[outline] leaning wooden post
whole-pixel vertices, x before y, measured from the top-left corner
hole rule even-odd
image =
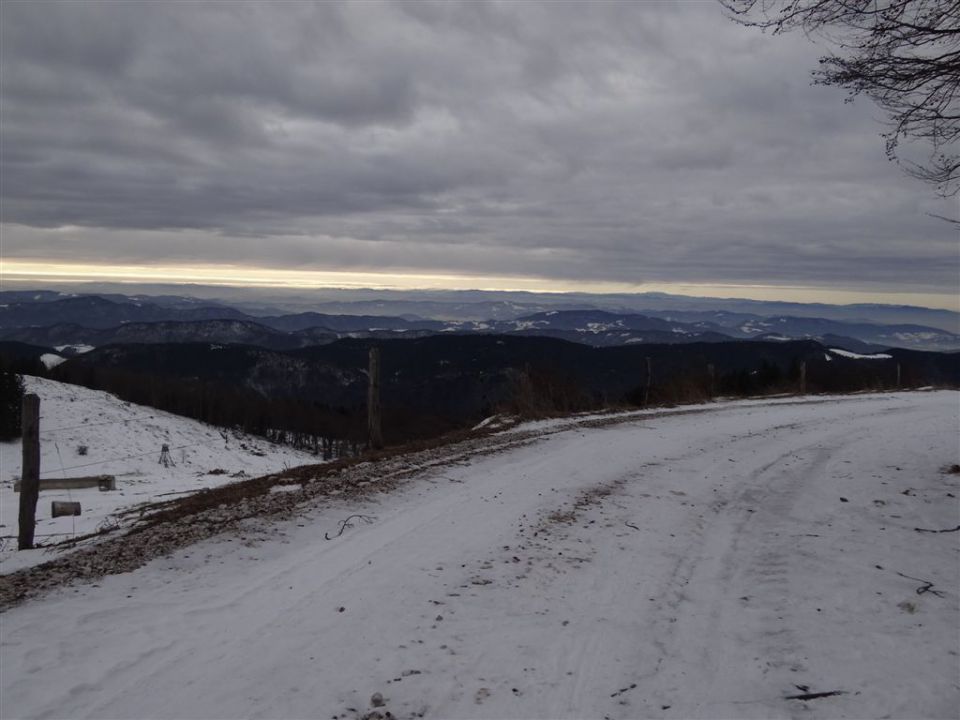
[[[39,435],[39,413],[40,401],[38,396],[34,394],[23,395],[21,415],[22,447],[21,490],[20,494],[18,550],[32,549],[35,529],[36,508],[39,494],[40,454]]]
[[[707,365],[707,369],[709,381],[709,394],[711,399],[715,397],[716,393],[715,372],[715,368],[714,364],[710,363]]]
[[[800,394],[806,394],[806,362],[802,361],[800,365]]]
[[[380,383],[380,352],[378,347],[371,347],[369,351],[368,390],[368,445],[370,449],[381,449],[383,445],[381,422]]]
[[[896,366],[896,387],[898,390],[901,386],[901,364],[898,362]]]

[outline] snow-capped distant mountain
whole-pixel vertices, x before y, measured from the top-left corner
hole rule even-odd
[[[840,336],[882,347],[898,347],[934,351],[948,351],[960,349],[960,335],[935,328],[917,325],[879,325],[868,323],[843,322],[819,318],[781,316],[765,318],[752,318],[742,322],[735,328],[728,328],[744,337],[765,337],[776,335],[794,339],[822,339],[828,336]]]
[[[729,335],[719,332],[717,326],[703,322],[693,324],[678,322],[632,313],[620,313],[594,309],[590,310],[552,310],[519,317],[511,320],[497,321],[448,323],[447,331],[476,332],[543,336],[558,338],[595,346],[611,346],[641,343],[650,344],[671,344],[701,342],[724,342],[732,339]]]
[[[834,336],[872,345],[934,351],[960,350],[960,335],[944,328],[950,326],[950,312],[890,306],[857,306],[870,321],[794,315],[768,315],[725,309],[691,309],[691,299],[674,298],[677,309],[662,309],[668,297],[636,296],[658,307],[642,311],[627,309],[629,302],[617,309],[591,307],[583,295],[570,296],[566,302],[473,301],[484,294],[456,293],[412,301],[392,299],[367,299],[348,302],[319,302],[316,307],[338,311],[333,314],[310,311],[284,315],[268,314],[252,315],[219,302],[172,296],[75,295],[38,291],[0,292],[0,338],[41,345],[177,342],[215,342],[253,344],[278,350],[331,342],[339,337],[419,337],[434,333],[492,333],[548,336],[598,346],[634,344],[708,342],[760,338],[821,339]],[[929,317],[937,326],[914,323],[880,324],[876,317]],[[815,306],[806,309],[837,315],[839,306]],[[753,303],[748,308],[786,307],[800,309],[807,306]],[[609,301],[600,296],[594,302],[601,304]]]
[[[73,323],[89,328],[105,329],[132,322],[184,321],[218,319],[248,319],[247,314],[226,306],[202,305],[187,307],[166,307],[129,298],[109,299],[94,294],[54,299],[44,296],[42,300],[31,301],[23,300],[10,302],[4,296],[4,303],[0,304],[0,328],[40,327],[68,323]]]
[[[289,349],[336,340],[338,335],[331,333],[307,333],[302,336],[274,329],[249,320],[223,319],[193,321],[130,322],[112,328],[90,328],[74,323],[67,323],[44,327],[30,327],[8,330],[2,333],[3,339],[53,347],[68,345],[80,345],[97,347],[113,344],[142,343],[203,342],[255,345],[272,349]]]

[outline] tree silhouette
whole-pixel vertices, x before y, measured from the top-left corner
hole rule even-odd
[[[815,84],[844,87],[850,93],[848,101],[861,94],[871,98],[888,116],[889,128],[884,134],[887,157],[900,165],[910,175],[933,185],[944,196],[955,195],[960,187],[960,157],[955,146],[960,135],[960,3],[946,0],[719,0],[731,17],[743,25],[768,29],[777,34],[797,29],[828,41],[837,51],[820,59],[820,67],[813,73]],[[926,147],[926,161],[916,162],[901,156],[901,143],[917,141]]]
[[[21,436],[21,404],[24,393],[24,386],[21,376],[9,370],[0,369],[0,440],[10,440]]]

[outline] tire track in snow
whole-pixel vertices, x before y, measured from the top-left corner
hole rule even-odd
[[[811,596],[845,586],[803,587],[793,574],[825,559],[823,546],[796,542],[793,536],[812,529],[851,551],[858,548],[834,516],[809,503],[810,492],[818,492],[838,453],[854,452],[862,437],[883,449],[897,418],[876,412],[890,407],[929,433],[932,421],[910,413],[911,395],[835,404],[720,410],[597,428],[569,427],[517,448],[431,469],[411,478],[392,494],[312,506],[280,526],[285,536],[249,548],[220,537],[128,575],[104,579],[103,586],[24,605],[5,614],[4,652],[12,667],[40,646],[63,648],[33,662],[46,662],[44,683],[20,673],[4,677],[4,703],[37,717],[68,707],[76,717],[357,717],[368,711],[370,694],[380,691],[396,717],[583,717],[808,716],[848,707],[848,715],[870,715],[859,697],[828,698],[808,707],[782,699],[794,656],[812,656],[801,627]],[[321,538],[340,517],[358,510],[379,516],[378,524],[356,528],[335,543]],[[875,509],[833,502],[850,522]],[[750,583],[764,590],[745,607],[740,601]],[[771,636],[781,615],[791,633]],[[75,676],[81,656],[90,665],[84,678]],[[792,595],[800,604],[778,604]],[[113,677],[97,668],[119,668]],[[942,437],[926,446],[944,448]]]

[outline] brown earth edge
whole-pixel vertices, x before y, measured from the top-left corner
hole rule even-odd
[[[0,612],[74,581],[92,581],[106,575],[130,572],[154,559],[210,537],[238,529],[239,524],[250,518],[281,520],[295,516],[308,503],[328,497],[363,497],[388,492],[409,478],[431,468],[452,464],[467,458],[509,451],[554,434],[576,428],[597,428],[669,416],[715,412],[728,406],[724,403],[713,407],[690,409],[662,409],[653,413],[613,411],[605,416],[594,413],[584,419],[572,416],[556,427],[503,433],[504,427],[456,432],[427,441],[371,451],[359,458],[303,466],[207,490],[176,499],[139,506],[119,513],[129,525],[117,525],[49,547],[73,546],[88,543],[67,554],[35,566],[0,575]],[[298,491],[271,493],[271,487],[287,485],[301,485]],[[836,398],[803,401],[783,405],[840,402]]]

